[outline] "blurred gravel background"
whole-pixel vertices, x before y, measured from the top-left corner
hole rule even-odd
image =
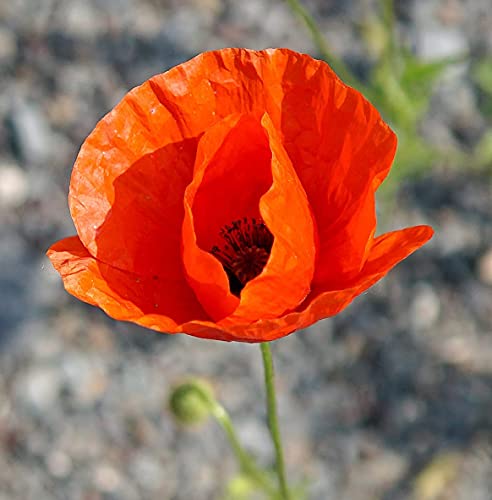
[[[200,500],[220,498],[223,485],[237,470],[223,435],[212,420],[197,431],[180,428],[172,419],[166,407],[170,385],[189,373],[209,379],[234,420],[247,447],[266,465],[273,459],[265,422],[260,351],[257,346],[203,341],[184,336],[164,336],[110,320],[100,311],[80,303],[64,292],[59,279],[43,254],[54,240],[74,233],[66,202],[70,170],[81,143],[96,123],[130,88],[203,50],[232,46],[263,47],[284,46],[317,55],[309,37],[281,0],[0,0],[0,500]],[[311,500],[492,500],[492,187],[490,176],[447,169],[445,165],[430,165],[425,178],[402,186],[395,211],[385,215],[382,230],[426,222],[436,227],[436,238],[338,316],[274,343],[280,411],[289,475],[294,481],[309,477]],[[418,54],[427,59],[467,52],[473,57],[492,57],[492,5],[489,0],[403,0],[397,3],[400,28]],[[481,97],[469,76],[468,64],[448,72],[437,89],[429,120],[423,126],[434,141],[471,148],[485,128]],[[370,0],[306,0],[335,52],[356,67],[366,65],[366,54],[356,28],[374,9]]]

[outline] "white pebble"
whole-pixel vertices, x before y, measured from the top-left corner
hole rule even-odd
[[[422,284],[418,289],[410,307],[411,319],[414,329],[419,330],[430,328],[435,324],[438,319],[440,314],[441,306],[439,297],[435,291],[430,285]]]
[[[26,201],[29,189],[27,175],[22,169],[15,165],[5,164],[7,165],[0,165],[0,205],[6,207],[17,207],[22,205]]]

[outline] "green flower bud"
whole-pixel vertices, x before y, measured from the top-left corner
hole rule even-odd
[[[185,425],[194,425],[205,421],[211,413],[214,398],[213,389],[206,381],[199,379],[190,379],[175,386],[172,391],[169,400],[169,405],[170,409],[177,421]]]

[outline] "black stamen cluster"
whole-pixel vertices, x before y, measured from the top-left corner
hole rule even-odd
[[[219,234],[224,241],[223,246],[215,245],[210,252],[221,262],[228,276],[231,293],[239,296],[246,283],[260,274],[268,260],[273,243],[273,236],[262,219],[243,217],[223,227]]]

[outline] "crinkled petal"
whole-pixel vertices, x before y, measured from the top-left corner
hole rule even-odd
[[[196,141],[188,140],[166,146],[137,160],[127,170],[112,181],[113,200],[104,220],[97,228],[90,250],[95,250],[94,256],[101,262],[142,275],[163,275],[181,268],[181,226],[184,215],[183,202],[184,191],[192,176],[192,167],[195,155]],[[92,203],[97,204],[97,195],[95,199]]]
[[[189,282],[206,311],[216,320],[228,317],[229,322],[275,317],[296,308],[309,293],[315,264],[315,229],[307,197],[267,114],[261,120],[249,115],[231,115],[209,130],[200,141],[194,177],[185,194],[185,218],[183,226],[183,259]],[[220,229],[243,217],[251,219],[261,217],[275,238],[269,259],[262,272],[244,286],[239,300],[229,292],[229,282],[221,264],[210,252],[214,245],[220,244]]]
[[[122,270],[101,262],[91,256],[78,237],[74,236],[59,241],[48,250],[47,254],[56,270],[60,273],[66,290],[80,300],[99,307],[115,319],[129,321],[164,332],[175,333],[181,331],[178,324],[198,318],[209,319],[186,282],[179,274],[176,278],[170,275],[165,277],[141,275]]]
[[[239,299],[229,291],[229,281],[221,263],[211,253],[214,246],[221,244],[220,230],[237,219],[250,218],[260,218],[259,205],[261,196],[268,190],[272,182],[271,165],[271,154],[267,137],[258,119],[248,115],[241,116],[236,114],[226,118],[207,131],[201,139],[198,148],[193,180],[186,190],[184,197],[185,215],[183,226],[183,260],[188,280],[204,308],[216,321],[232,313],[239,304]]]
[[[282,129],[285,139],[285,146],[308,195],[318,227],[319,245],[318,263],[314,279],[314,285],[331,280],[334,284],[349,280],[360,271],[367,256],[367,249],[374,234],[376,224],[374,192],[389,172],[396,148],[396,136],[381,118],[378,112],[360,93],[346,86],[337,78],[326,64],[320,64],[316,72],[309,78],[294,79],[290,71],[284,71],[284,78],[288,83],[282,103]],[[305,60],[306,68],[313,65],[313,61]]]
[[[231,316],[223,321],[227,323],[264,318],[271,318],[283,315],[286,311],[294,309],[302,302],[309,293],[315,266],[316,252],[316,231],[308,199],[269,116],[265,114],[262,118],[261,124],[267,133],[271,152],[271,168],[273,179],[270,189],[260,199],[260,211],[262,218],[274,237],[274,241],[268,261],[261,274],[247,283],[241,294],[240,304]]]
[[[326,63],[286,49],[255,51],[243,49],[224,49],[202,54],[193,59],[151,79],[125,96],[122,102],[98,124],[83,146],[74,168],[71,185],[70,207],[79,236],[90,252],[100,260],[134,271],[135,259],[131,238],[126,248],[122,239],[116,238],[110,224],[100,229],[111,214],[117,195],[115,180],[143,156],[150,155],[168,145],[197,140],[202,133],[230,114],[251,114],[261,116],[265,111],[270,116],[306,192],[318,226],[320,263],[314,278],[315,282],[323,282],[330,277],[349,276],[360,270],[365,256],[365,249],[374,231],[375,220],[370,208],[372,193],[388,172],[395,147],[395,137],[374,108],[356,91],[344,85]],[[162,161],[154,176],[149,168],[140,176],[139,183],[148,184],[171,176],[165,188],[183,193],[183,187],[162,165],[175,166],[173,161]],[[165,260],[149,253],[147,260],[156,266]],[[159,231],[151,223],[147,240]],[[333,252],[345,255],[339,263]],[[159,248],[155,245],[143,245],[142,248]]]
[[[82,146],[74,166],[70,183],[69,204],[72,217],[79,236],[84,245],[94,257],[116,267],[134,272],[158,272],[162,266],[166,266],[166,248],[180,238],[183,210],[181,201],[186,185],[191,181],[197,141],[196,137],[184,136],[172,112],[161,105],[150,84],[146,82],[127,94],[120,103],[97,124]]]
[[[285,336],[295,331],[309,326],[319,320],[337,314],[350,304],[354,299],[387,274],[393,267],[427,242],[433,236],[433,230],[428,226],[417,226],[396,231],[382,235],[374,239],[368,259],[363,269],[351,285],[345,289],[324,291],[321,289],[313,290],[310,295],[297,311],[291,312],[278,318],[261,320],[251,323],[243,323],[229,324],[225,321],[215,324],[208,322],[196,321],[181,325],[183,331],[189,334],[202,337],[207,336],[229,335],[233,340],[247,342],[262,342],[274,340]]]
[[[152,85],[162,104],[173,110],[181,129],[192,135],[232,113],[261,114],[266,111],[271,118],[307,194],[318,227],[319,245],[319,259],[313,283],[348,281],[360,271],[367,256],[367,250],[375,231],[374,193],[389,171],[396,147],[396,136],[381,118],[377,110],[357,91],[343,84],[325,62],[285,49],[271,49],[263,51],[254,51],[243,49],[226,49],[205,53],[151,80]]]

